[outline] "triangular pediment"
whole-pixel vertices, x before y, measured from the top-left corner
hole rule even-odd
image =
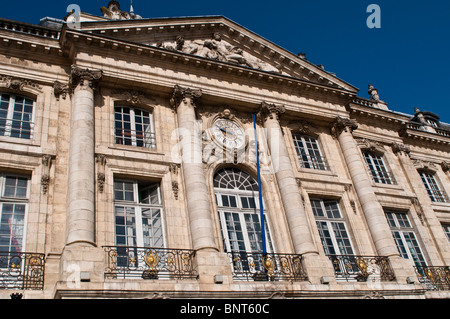
[[[240,66],[249,69],[293,78],[330,87],[356,92],[358,89],[309,61],[286,50],[250,31],[230,20],[220,16],[211,17],[194,17],[124,20],[110,20],[86,22],[82,23],[81,31],[88,32],[96,35],[151,47],[162,50],[181,53],[210,60],[211,62],[226,63]]]

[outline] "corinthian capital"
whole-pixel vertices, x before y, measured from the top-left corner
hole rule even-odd
[[[95,87],[101,79],[103,75],[102,71],[98,70],[84,69],[74,65],[72,65],[70,80],[70,85],[72,89],[76,88],[78,86],[85,88],[89,88],[94,89]]]
[[[331,132],[333,136],[337,137],[343,132],[350,132],[350,133],[358,128],[358,125],[356,121],[352,119],[340,117],[339,115],[334,123],[332,127]]]
[[[176,109],[182,101],[186,103],[188,102],[187,100],[189,99],[191,104],[195,106],[195,101],[199,99],[202,95],[202,93],[201,89],[197,89],[185,88],[178,86],[180,85],[175,85],[171,100],[170,101],[171,105]]]
[[[279,120],[280,115],[285,113],[285,107],[282,105],[277,105],[268,103],[264,101],[261,104],[260,112],[259,113],[262,119],[262,120],[266,120],[267,118]]]

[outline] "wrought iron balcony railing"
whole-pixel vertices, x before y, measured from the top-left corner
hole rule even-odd
[[[415,268],[418,278],[421,283],[425,284],[428,290],[450,290],[450,266],[416,266]]]
[[[197,279],[198,275],[194,262],[195,250],[180,249],[158,248],[133,247],[125,246],[105,246],[104,248],[107,255],[107,266],[105,270],[105,278],[121,278],[125,279],[130,278],[157,279]]]
[[[281,281],[285,280],[298,281],[303,281],[307,280],[307,276],[302,265],[302,255],[290,254],[265,253],[259,252],[254,253],[240,252],[229,252],[228,254],[232,266],[233,278],[235,280],[252,281]]]
[[[377,281],[391,281],[395,280],[395,276],[389,261],[388,257],[374,256],[341,255],[328,255],[333,264],[335,275],[337,280],[355,281],[364,282],[371,279]]]
[[[10,289],[33,290],[43,290],[45,265],[44,254],[19,252],[0,252],[0,289]]]

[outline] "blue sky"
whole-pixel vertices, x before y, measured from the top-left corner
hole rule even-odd
[[[134,0],[133,4],[136,12],[146,18],[213,15],[221,15],[226,17],[293,53],[305,52],[308,60],[316,64],[323,64],[326,70],[336,73],[338,77],[360,89],[359,96],[368,97],[367,87],[370,82],[378,89],[381,99],[387,102],[391,110],[412,114],[415,107],[438,114],[443,122],[450,123],[450,0],[430,0],[426,1],[412,0],[326,0],[266,1],[246,0],[210,1],[180,0],[162,1]],[[57,1],[43,0],[37,1],[24,0],[20,1],[2,1],[0,17],[20,21],[37,24],[42,17],[64,18],[68,4],[78,4],[84,12],[100,15],[100,7],[108,4],[109,0],[71,0]],[[365,11],[371,3],[379,5],[381,12],[381,29],[371,29],[367,27],[366,20],[370,14]],[[122,10],[129,11],[130,0],[119,0]]]

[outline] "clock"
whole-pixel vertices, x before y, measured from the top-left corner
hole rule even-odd
[[[244,131],[238,124],[233,121],[226,119],[217,119],[213,124],[212,131],[214,139],[223,146],[230,149],[241,148],[245,143],[245,135]]]

